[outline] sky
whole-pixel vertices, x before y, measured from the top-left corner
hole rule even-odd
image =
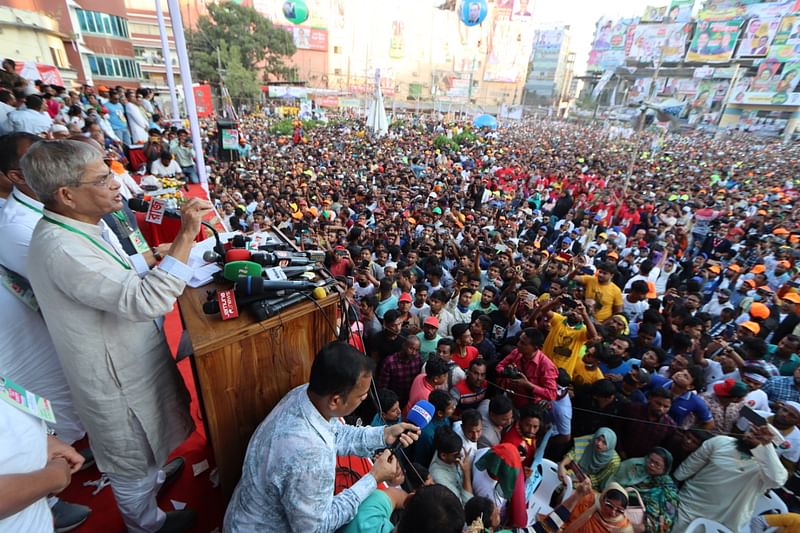
[[[612,18],[642,16],[647,5],[668,5],[668,0],[536,0],[533,12],[535,22],[539,25],[570,25],[570,48],[576,55],[575,67],[574,72],[579,75],[585,72],[588,57],[592,42],[596,21],[602,16],[607,16]]]

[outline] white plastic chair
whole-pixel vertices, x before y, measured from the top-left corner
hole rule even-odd
[[[715,521],[703,518],[697,518],[691,522],[684,533],[733,533],[731,530]]]
[[[774,491],[770,490],[758,498],[755,507],[753,517],[757,517],[766,514],[784,514],[789,512],[786,504]],[[750,533],[750,526],[748,522],[740,531],[740,533]],[[778,530],[778,528],[768,528],[765,533],[770,533]]]
[[[553,494],[562,483],[558,476],[558,465],[550,460],[542,459],[540,466],[542,475],[542,480],[531,498],[528,502],[528,511],[529,523],[535,522],[537,515],[542,514],[549,514],[553,509],[550,504]],[[567,482],[562,495],[562,501],[571,495],[573,491],[572,480],[567,476]]]

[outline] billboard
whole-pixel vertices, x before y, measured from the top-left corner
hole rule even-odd
[[[768,52],[770,43],[772,42],[780,26],[781,22],[781,18],[771,18],[763,19],[755,17],[747,21],[742,32],[742,37],[736,55],[737,58],[746,57],[765,57]]]
[[[687,61],[716,63],[714,62],[726,62],[730,60],[739,35],[741,31],[742,19],[735,19],[723,21],[699,21],[686,56]]]
[[[664,19],[666,14],[667,6],[656,7],[647,5],[645,9],[644,13],[640,20],[642,22],[662,22]]]
[[[791,15],[789,16],[784,16],[772,41],[772,45],[793,45],[800,44],[800,15]]]
[[[550,29],[548,30],[537,30],[535,33],[533,46],[535,51],[538,50],[545,49],[560,50],[564,35],[564,29]]]
[[[689,22],[691,19],[691,15],[694,4],[694,0],[672,0],[666,14],[664,21],[667,22]]]
[[[637,25],[634,30],[628,57],[635,59],[640,62],[656,62],[660,55],[663,62],[678,62],[682,60],[686,50],[686,43],[692,25],[681,23]]]
[[[795,61],[783,63],[767,60],[762,62],[755,77],[743,78],[735,85],[728,103],[763,105],[790,106],[800,105],[800,93],[794,92],[800,80],[800,61]]]
[[[592,49],[596,51],[615,50],[624,50],[625,46],[628,27],[633,23],[633,19],[622,19],[614,20],[606,18],[601,18],[597,24],[595,38]]]
[[[321,51],[328,51],[328,34],[327,30],[321,29],[317,29],[296,25],[294,26],[280,26],[292,34],[293,41],[297,49]]]
[[[530,4],[534,3],[530,0],[514,0],[511,17],[511,20],[518,21],[526,22],[531,20],[532,14],[532,7]]]
[[[508,53],[518,48],[522,30],[521,25],[507,20],[496,19],[494,22],[493,31],[491,35],[491,46],[486,61],[486,65],[482,81],[516,83],[528,68],[529,57],[524,54]]]
[[[448,71],[435,71],[433,74],[434,94],[441,97],[451,97],[466,98],[469,94],[470,77],[469,73],[455,73]]]
[[[771,46],[768,55],[768,59],[783,62],[792,61],[798,59],[800,56],[800,44],[789,44],[785,45],[775,45]]]

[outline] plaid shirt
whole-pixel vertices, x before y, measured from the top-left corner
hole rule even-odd
[[[791,401],[800,402],[800,389],[795,383],[794,376],[776,376],[770,378],[765,385],[761,389],[766,393],[770,401]]]
[[[388,388],[395,392],[399,398],[399,402],[401,407],[407,403],[411,386],[415,377],[420,373],[423,363],[421,358],[418,353],[411,360],[402,358],[400,353],[394,353],[386,358],[382,364],[377,383],[378,388]],[[382,406],[386,409],[392,406]]]

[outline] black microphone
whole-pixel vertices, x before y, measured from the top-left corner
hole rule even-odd
[[[309,297],[303,293],[296,293],[280,300],[276,301],[263,299],[252,304],[249,309],[258,321],[263,321],[272,316],[277,314],[303,300]]]
[[[213,225],[205,221],[201,221],[201,224],[211,230],[214,236],[215,240],[214,252],[221,256],[225,256],[225,249],[222,243],[218,232]],[[128,201],[128,206],[132,211],[145,213],[149,210],[150,204],[149,202],[138,198],[130,198]],[[180,219],[181,215],[179,210],[166,208],[164,211],[164,216],[170,218],[175,218]]]
[[[236,283],[236,294],[244,296],[259,295],[269,291],[290,290],[310,290],[319,286],[317,283],[305,281],[275,280],[268,280],[262,277],[246,276],[240,276]]]
[[[289,291],[283,290],[278,291],[264,292],[259,294],[244,296],[237,293],[235,297],[237,308],[243,308],[249,305],[271,298],[281,298],[287,295]],[[212,315],[220,312],[220,306],[218,301],[215,296],[214,299],[205,302],[202,307],[205,314]]]
[[[150,207],[150,202],[137,198],[130,198],[128,201],[128,207],[133,211],[147,213]],[[175,218],[180,219],[181,217],[180,211],[176,209],[164,208],[164,216],[170,218]]]

